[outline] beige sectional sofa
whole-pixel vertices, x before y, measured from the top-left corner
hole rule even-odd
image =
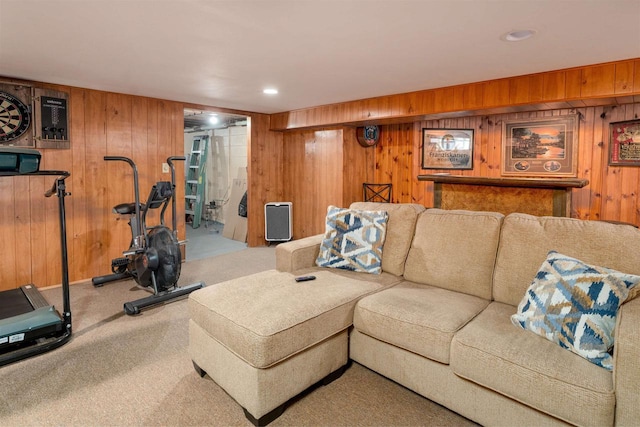
[[[356,210],[385,210],[389,214],[382,257],[382,274],[376,275],[314,266],[323,235],[282,243],[276,249],[276,270],[216,285],[191,293],[190,354],[199,373],[207,373],[244,407],[246,416],[256,424],[266,424],[279,415],[292,397],[324,378],[334,379],[351,359],[482,425],[640,425],[640,298],[627,300],[619,310],[615,327],[614,366],[611,372],[548,340],[514,325],[511,318],[549,251],[554,250],[589,263],[640,276],[640,231],[633,226],[553,217],[432,209],[410,204],[358,203],[350,206]],[[316,281],[295,283],[294,276],[316,274]]]

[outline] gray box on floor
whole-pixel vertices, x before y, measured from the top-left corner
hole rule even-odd
[[[288,241],[292,239],[292,202],[273,202],[265,204],[265,239],[268,241]]]

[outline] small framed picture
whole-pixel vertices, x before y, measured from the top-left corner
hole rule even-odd
[[[455,169],[460,170],[473,169],[473,159],[474,131],[471,129],[433,129],[423,128],[422,169]]]
[[[576,115],[549,117],[521,120],[515,120],[505,121],[503,125],[502,152],[502,175],[542,177],[575,177],[577,173],[577,133],[578,120]]]
[[[627,121],[610,123],[610,136],[609,159],[609,165],[616,166],[640,166],[640,120]]]

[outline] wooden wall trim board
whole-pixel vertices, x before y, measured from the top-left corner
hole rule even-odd
[[[617,220],[640,225],[639,168],[608,166],[608,123],[636,118],[640,113],[640,59],[591,66],[351,102],[272,115],[244,112],[249,118],[248,246],[264,246],[264,203],[279,201],[292,201],[294,239],[323,232],[327,205],[346,206],[362,198],[362,182],[393,182],[393,202],[410,202],[433,206],[433,183],[418,182],[417,176],[424,173],[420,160],[422,127],[475,129],[474,170],[452,173],[489,177],[500,177],[501,124],[503,120],[580,113],[578,178],[589,179],[590,185],[572,191],[572,217]],[[167,178],[161,171],[161,163],[170,155],[183,154],[183,108],[192,104],[36,82],[39,87],[69,92],[70,150],[43,149],[43,168],[69,170],[67,207],[70,277],[72,283],[110,272],[110,259],[119,256],[129,241],[128,224],[110,212],[113,205],[133,198],[130,172],[125,164],[107,164],[102,157],[108,153],[132,156],[140,169],[141,194],[144,199],[152,183]],[[47,286],[60,284],[59,237],[55,202],[42,196],[49,184],[44,177],[13,177],[0,180],[0,218],[5,249],[0,261],[0,290],[14,288],[25,283]],[[374,147],[365,148],[358,145],[353,124],[380,120],[380,142]],[[179,239],[185,239],[184,206],[178,202]],[[184,197],[184,182],[178,182],[178,201]],[[184,177],[184,165],[178,164],[177,177]]]

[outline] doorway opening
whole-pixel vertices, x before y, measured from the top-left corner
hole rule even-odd
[[[186,108],[184,112],[184,154],[186,158],[185,167],[185,206],[187,243],[186,260],[201,259],[246,248],[247,216],[241,216],[242,210],[241,206],[247,187],[248,145],[250,117],[223,112]]]

